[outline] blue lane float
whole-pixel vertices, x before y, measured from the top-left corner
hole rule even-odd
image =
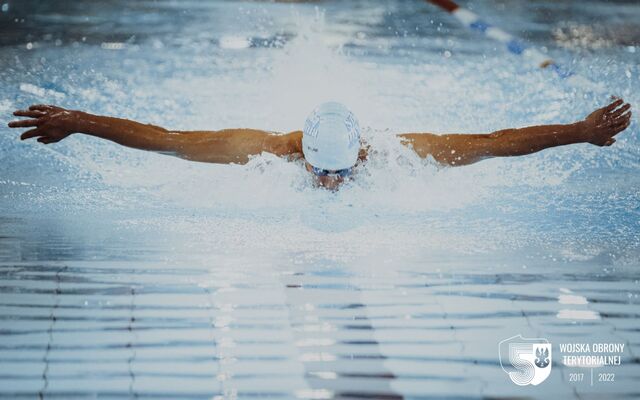
[[[540,51],[533,47],[529,46],[524,42],[500,28],[489,23],[473,12],[460,6],[451,0],[427,0],[431,3],[447,11],[459,21],[468,28],[487,37],[503,44],[508,52],[521,57],[530,65],[552,71],[561,79],[586,89],[597,91],[603,91],[603,87],[578,75],[569,69],[559,64]]]

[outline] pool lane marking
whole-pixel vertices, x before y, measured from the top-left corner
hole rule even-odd
[[[342,272],[340,286],[352,286],[351,290],[340,289],[340,299],[325,297],[327,289],[319,287],[308,281],[308,277],[315,278],[303,270],[288,274],[280,274],[289,311],[290,326],[305,374],[305,380],[311,390],[294,393],[299,398],[334,398],[365,397],[403,400],[403,395],[397,392],[392,385],[395,376],[384,363],[386,359],[375,336],[375,328],[368,317],[367,306],[363,298],[362,289],[349,278],[349,269],[338,264],[335,269]],[[355,309],[353,318],[357,318],[358,327],[356,336],[358,341],[369,343],[373,349],[367,353],[367,371],[358,370],[356,365],[345,360],[341,365],[350,369],[341,370],[334,366],[341,362],[339,346],[345,344],[341,336],[351,329],[329,321],[319,312],[334,308],[331,303],[338,301],[339,307],[335,307],[339,311]],[[359,378],[351,375],[361,373],[374,379],[366,391],[356,386]]]
[[[510,53],[520,56],[527,60],[530,64],[540,68],[551,70],[560,78],[574,84],[590,90],[598,91],[602,91],[604,87],[584,78],[579,76],[572,71],[556,62],[538,50],[529,46],[522,41],[498,27],[492,25],[484,21],[480,16],[450,0],[426,0],[429,2],[443,9],[451,14],[459,21],[469,29],[488,37],[503,44]]]
[[[60,274],[67,270],[67,266],[63,266],[56,270],[55,277],[55,288],[53,294],[53,303],[51,307],[49,318],[50,322],[47,332],[48,341],[44,356],[43,355],[44,368],[42,375],[43,385],[38,394],[38,398],[42,400],[45,398],[45,393],[49,386],[49,372],[50,362],[49,358],[53,340],[53,334],[57,320],[56,312],[60,304],[61,284]]]
[[[208,302],[207,306],[210,311],[210,324],[212,328],[212,339],[214,344],[217,373],[215,378],[219,393],[211,396],[213,400],[260,395],[275,397],[291,397],[292,392],[310,393],[310,388],[304,374],[304,365],[296,359],[282,361],[265,359],[247,360],[248,354],[243,351],[242,341],[250,340],[259,345],[261,339],[280,342],[278,335],[283,333],[286,338],[280,343],[275,344],[289,347],[280,356],[295,353],[288,314],[289,310],[286,300],[286,291],[283,286],[278,272],[270,273],[270,268],[277,263],[265,261],[265,273],[255,274],[251,277],[258,280],[252,283],[243,275],[232,269],[210,269],[208,280],[199,284],[207,294]],[[269,338],[272,332],[254,329],[248,330],[242,326],[257,320],[254,314],[244,315],[238,311],[256,309],[257,313],[261,306],[275,306],[278,311],[283,310],[285,314],[281,327],[275,334],[276,338]],[[282,374],[290,367],[296,372],[287,374],[264,387],[261,383],[249,389],[239,376],[244,362],[252,363],[261,362],[262,366],[258,372],[249,372],[261,380],[261,374]],[[268,290],[269,294],[265,297],[260,290]],[[273,322],[277,324],[280,320],[276,318]],[[266,347],[270,345],[265,343],[261,345]],[[267,356],[274,353],[267,351]]]
[[[129,341],[126,347],[130,349],[130,354],[127,360],[127,369],[130,381],[128,391],[129,395],[134,398],[139,398],[138,393],[134,390],[135,388],[136,376],[133,368],[133,364],[136,359],[137,355],[136,349],[137,335],[134,324],[135,324],[135,301],[137,293],[136,292],[135,286],[130,286],[130,293],[131,298],[129,308],[130,313],[127,329],[130,334]]]

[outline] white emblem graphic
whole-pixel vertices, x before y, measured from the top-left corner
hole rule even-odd
[[[358,122],[353,114],[349,112],[344,122],[348,132],[349,136],[349,148],[356,144],[359,144],[360,132],[360,128]]]
[[[305,122],[304,134],[316,138],[318,134],[318,131],[320,120],[317,109],[313,111],[312,115],[309,116]]]
[[[552,366],[552,347],[548,340],[543,338],[523,338],[520,334],[504,340],[499,343],[499,360],[502,368],[508,375],[514,384],[522,386],[529,385],[537,385],[543,382],[550,374]]]

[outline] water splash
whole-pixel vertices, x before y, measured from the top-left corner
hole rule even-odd
[[[44,213],[85,209],[149,211],[173,213],[187,211],[200,215],[250,215],[254,218],[280,221],[284,214],[313,232],[368,232],[380,223],[391,228],[399,239],[418,235],[416,240],[442,244],[453,240],[461,250],[478,237],[492,237],[494,243],[482,243],[483,249],[531,243],[556,246],[559,253],[580,247],[582,243],[595,243],[589,254],[607,250],[612,226],[629,233],[634,215],[633,170],[638,168],[639,151],[636,122],[610,150],[583,145],[551,150],[522,158],[489,160],[464,168],[441,168],[430,160],[420,160],[394,136],[404,132],[482,133],[513,126],[576,121],[607,100],[561,86],[547,75],[498,59],[465,53],[461,38],[381,34],[379,27],[388,11],[358,9],[352,22],[346,15],[327,14],[312,5],[262,13],[255,26],[246,26],[240,31],[211,29],[190,39],[153,37],[113,53],[100,48],[99,44],[76,47],[71,53],[59,46],[39,47],[40,56],[52,61],[46,64],[14,64],[16,76],[0,75],[7,84],[0,106],[6,110],[36,102],[61,102],[51,90],[20,91],[20,85],[39,88],[56,87],[55,93],[66,93],[61,105],[97,113],[121,116],[180,130],[249,127],[286,132],[300,129],[309,110],[326,100],[342,101],[357,114],[367,143],[374,149],[367,164],[358,167],[355,179],[336,193],[318,190],[300,163],[289,163],[265,153],[244,165],[215,165],[195,163],[125,148],[90,137],[75,136],[58,145],[46,146],[15,141],[15,131],[1,137],[4,182],[19,182],[24,189],[2,186],[14,210],[39,208]],[[590,80],[608,79],[612,91],[640,105],[635,78],[639,67],[624,61],[613,62],[595,57],[582,61]],[[277,46],[226,46],[224,37],[283,37]],[[550,216],[560,211],[567,212],[568,225]],[[281,228],[280,237],[295,236],[296,227]],[[448,57],[428,46],[448,45]],[[78,72],[78,59],[91,61]],[[619,199],[612,204],[602,200],[609,196]],[[606,171],[606,178],[600,186],[600,171]],[[406,43],[413,43],[416,50],[406,50]]]

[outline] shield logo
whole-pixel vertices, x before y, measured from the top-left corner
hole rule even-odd
[[[520,335],[517,335],[504,340],[499,343],[499,359],[501,367],[508,375],[514,384],[521,386],[530,385],[538,385],[548,378],[550,374],[552,366],[552,345],[546,338],[525,338]]]

